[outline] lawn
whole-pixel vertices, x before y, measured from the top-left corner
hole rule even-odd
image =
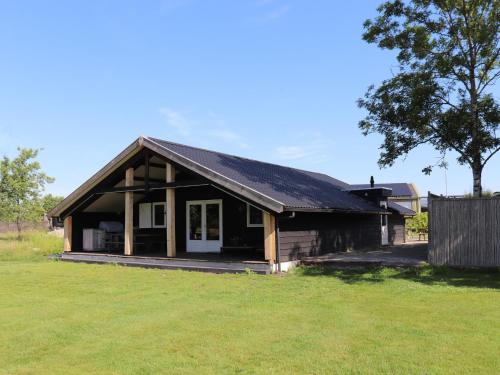
[[[60,239],[37,233],[29,233],[19,242],[12,236],[0,235],[0,374],[153,374],[164,373],[187,374],[294,374],[465,374],[500,374],[500,274],[496,272],[467,272],[427,268],[418,271],[381,269],[361,271],[328,271],[305,268],[287,276],[223,275],[66,263],[48,260],[45,255],[63,246]]]

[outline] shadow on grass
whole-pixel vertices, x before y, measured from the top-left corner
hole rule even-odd
[[[445,285],[461,287],[488,288],[500,289],[500,269],[476,270],[466,270],[454,269],[447,267],[438,267],[427,266],[418,268],[400,268],[396,269],[380,267],[374,268],[342,269],[327,267],[300,267],[298,273],[305,276],[328,276],[335,277],[348,284],[365,283],[381,283],[393,279],[413,281],[428,285]]]

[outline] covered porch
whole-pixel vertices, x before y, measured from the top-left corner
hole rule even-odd
[[[93,189],[79,199],[63,214],[65,233],[63,260],[101,262],[160,265],[170,268],[185,262],[205,262],[204,266],[214,263],[226,263],[224,267],[241,269],[244,265],[264,265],[265,270],[276,263],[277,233],[275,214],[259,204],[230,191],[216,181],[207,178],[149,149],[143,148],[120,166],[104,176]],[[202,264],[194,263],[195,267],[204,268]],[[127,257],[135,260],[126,262]]]

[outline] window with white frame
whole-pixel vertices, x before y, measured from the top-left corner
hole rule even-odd
[[[153,203],[143,203],[139,205],[139,228],[166,228],[166,202],[155,202]]]
[[[165,228],[166,226],[166,203],[162,202],[156,202],[158,203],[153,203],[153,228]]]
[[[247,227],[263,227],[263,211],[247,203]]]

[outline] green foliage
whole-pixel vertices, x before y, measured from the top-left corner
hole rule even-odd
[[[500,120],[500,108],[491,90],[500,74],[500,49],[499,45],[500,15],[500,0],[461,1],[423,0],[389,0],[378,7],[379,17],[365,22],[364,41],[377,44],[382,49],[397,50],[398,69],[392,78],[386,80],[378,87],[371,86],[363,98],[358,101],[360,107],[367,109],[369,115],[358,124],[364,134],[379,133],[384,136],[379,162],[380,166],[390,166],[400,157],[406,155],[421,144],[429,144],[442,154],[443,161],[448,150],[458,153],[458,163],[469,165],[473,173],[474,196],[481,196],[481,180],[483,167],[500,149],[500,139],[498,135]],[[431,173],[433,165],[423,168],[423,173]]]
[[[45,214],[49,212],[54,208],[61,202],[65,199],[61,196],[55,196],[51,194],[46,194],[41,200],[41,205]]]
[[[486,198],[490,198],[496,196],[493,194],[495,193],[490,190],[487,190],[482,192],[482,197]],[[470,198],[474,197],[473,193],[469,192],[468,192],[464,194],[465,199],[466,198]]]
[[[420,213],[411,218],[406,219],[406,228],[411,231],[415,233],[426,232],[428,231],[428,213]]]
[[[21,224],[24,222],[33,222],[41,220],[44,210],[41,194],[46,184],[51,183],[55,180],[42,172],[40,163],[36,159],[40,150],[18,148],[19,155],[12,160],[5,156],[0,163],[0,220],[10,222],[16,222],[19,234],[21,231]]]

